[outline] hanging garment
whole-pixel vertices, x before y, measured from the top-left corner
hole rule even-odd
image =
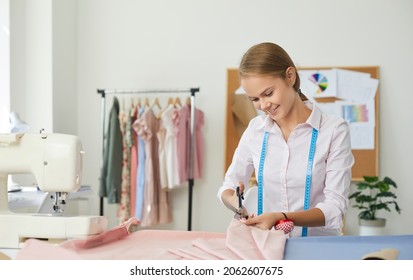
[[[165,190],[166,189],[168,189],[167,171],[166,160],[165,139],[166,141],[166,129],[163,124],[161,120],[159,123],[159,129],[157,133],[158,143],[158,148],[159,168],[159,173],[161,188]]]
[[[177,131],[177,156],[178,166],[177,164],[179,179],[179,185],[185,183],[188,179],[189,175],[187,166],[189,166],[189,148],[188,125],[188,120],[190,117],[190,113],[189,108],[186,104],[179,109],[178,114],[174,120],[174,124]]]
[[[204,139],[202,130],[204,126],[205,122],[204,112],[196,108],[195,109],[195,118],[194,125],[195,123],[194,132],[194,162],[193,175],[193,179],[198,179],[203,177],[203,173],[204,165],[203,167],[204,157]]]
[[[158,154],[159,174],[158,172],[159,180],[159,202],[158,206],[159,210],[159,224],[164,224],[172,222],[172,213],[169,201],[169,197],[167,181],[166,157],[165,148],[165,144],[166,130],[161,121],[159,119],[158,123],[159,125],[159,129],[157,133],[158,141]]]
[[[159,123],[152,110],[148,109],[143,112],[143,113],[138,120],[138,127],[137,132],[144,142],[145,150],[145,173],[144,188],[143,205],[141,225],[145,227],[158,224],[158,206],[159,202],[158,198],[159,194],[158,189],[160,189],[159,176],[159,166],[157,153],[158,149],[158,141],[155,133],[159,130]]]
[[[177,153],[177,130],[174,124],[174,120],[178,115],[178,111],[173,105],[169,105],[163,112],[160,117],[161,123],[165,130],[165,139],[164,143],[166,172],[167,184],[167,189],[172,189],[180,185],[179,178],[178,168]]]
[[[189,177],[190,153],[190,139],[191,135],[190,126],[191,119],[190,112],[190,106],[184,105],[179,110],[178,116],[174,122],[174,124],[177,130],[177,152],[178,166],[179,180],[180,184],[187,182]],[[193,179],[198,179],[202,177],[203,173],[204,142],[203,138],[202,129],[204,125],[204,113],[195,107],[194,133],[193,168]]]
[[[117,213],[119,224],[122,224],[130,218],[130,191],[131,187],[130,182],[131,151],[132,142],[131,133],[131,114],[129,109],[127,113],[122,110],[119,115],[120,129],[121,129],[122,137],[123,150],[122,151],[123,156],[122,167],[122,173],[121,194],[120,201],[118,205],[118,211]]]
[[[143,130],[144,126],[142,116],[144,112],[144,108],[140,107],[137,118],[133,124],[133,128],[136,134],[137,138],[137,145],[138,155],[136,181],[136,195],[135,212],[135,216],[138,220],[142,220],[142,215],[144,199],[145,179],[145,163],[146,159],[145,144],[143,139],[140,135],[140,131]]]
[[[136,199],[137,184],[138,152],[137,135],[132,126],[135,121],[136,121],[138,113],[139,107],[137,104],[133,109],[132,111],[131,118],[131,134],[132,140],[131,147],[130,174],[130,217],[135,217]]]
[[[120,129],[120,125],[118,117],[120,108],[118,99],[115,96],[113,102],[109,117],[108,129],[106,135],[106,142],[100,179],[100,188],[99,193],[100,197],[107,197],[108,203],[112,204],[119,203],[120,199],[122,175],[122,137]]]

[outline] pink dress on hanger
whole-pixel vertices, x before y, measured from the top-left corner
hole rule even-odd
[[[137,130],[138,135],[141,137],[145,144],[145,167],[144,196],[141,226],[146,227],[156,225],[160,223],[166,223],[171,221],[171,212],[169,209],[168,195],[166,191],[161,188],[159,173],[159,142],[157,136],[160,124],[154,113],[151,109],[148,109],[141,115]]]
[[[138,155],[137,140],[137,136],[135,131],[131,128],[132,139],[131,148],[130,174],[130,217],[135,217],[136,197],[136,191],[137,179],[136,181],[137,173]],[[132,124],[136,121],[139,108],[137,104],[132,112],[131,118],[131,122]]]
[[[190,110],[190,106],[184,104],[179,111],[179,115],[174,124],[178,132],[177,135],[177,153],[179,177],[180,184],[181,184],[187,181],[189,177],[190,151],[190,139],[191,135],[190,126],[191,119]],[[193,179],[197,179],[203,177],[204,143],[202,129],[204,125],[204,113],[195,107],[194,134],[193,166]]]

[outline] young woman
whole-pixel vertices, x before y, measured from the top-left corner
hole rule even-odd
[[[283,48],[273,43],[261,43],[250,48],[243,56],[239,69],[240,82],[246,93],[257,109],[266,113],[253,118],[241,138],[225,177],[223,184],[218,192],[218,198],[228,207],[238,208],[238,198],[235,190],[238,185],[242,193],[254,170],[258,183],[257,215],[247,218],[245,224],[269,230],[279,221],[287,218],[295,224],[290,236],[325,235],[338,235],[342,233],[343,219],[348,207],[348,197],[351,180],[351,170],[354,160],[351,149],[348,123],[341,118],[323,113],[300,92],[300,79],[295,66],[290,57]]]

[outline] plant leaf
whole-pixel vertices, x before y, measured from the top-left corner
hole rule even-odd
[[[383,180],[383,182],[387,183],[387,184],[391,185],[396,188],[397,188],[397,184],[390,178],[389,177],[385,177]]]
[[[378,199],[380,197],[388,197],[397,198],[397,197],[394,193],[390,192],[380,192],[382,193],[378,193],[377,195]]]
[[[358,189],[360,190],[364,190],[368,188],[370,188],[370,184],[364,182],[360,182],[356,184]]]
[[[381,181],[377,183],[377,187],[380,191],[381,192],[387,192],[390,188],[390,186],[386,183],[382,181]]]
[[[356,202],[361,203],[366,203],[374,201],[375,199],[369,195],[366,195],[362,194],[357,197],[356,198]]]
[[[365,181],[370,183],[375,182],[379,180],[378,176],[363,176],[363,177]]]
[[[355,198],[362,193],[360,192],[362,191],[358,191],[356,192],[355,192],[349,196],[349,199],[351,199]]]

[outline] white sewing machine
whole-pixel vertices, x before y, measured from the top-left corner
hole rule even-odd
[[[103,232],[107,226],[106,218],[99,216],[64,216],[63,209],[66,202],[66,197],[69,192],[76,192],[80,187],[82,171],[82,159],[83,153],[80,140],[77,136],[62,134],[51,134],[42,133],[38,134],[0,134],[0,248],[20,248],[28,238],[36,238],[45,239],[53,242],[57,242],[73,238],[82,238]],[[8,203],[8,188],[7,184],[8,174],[31,173],[35,176],[39,188],[44,192],[55,193],[52,214],[26,213],[16,213],[9,210]]]

